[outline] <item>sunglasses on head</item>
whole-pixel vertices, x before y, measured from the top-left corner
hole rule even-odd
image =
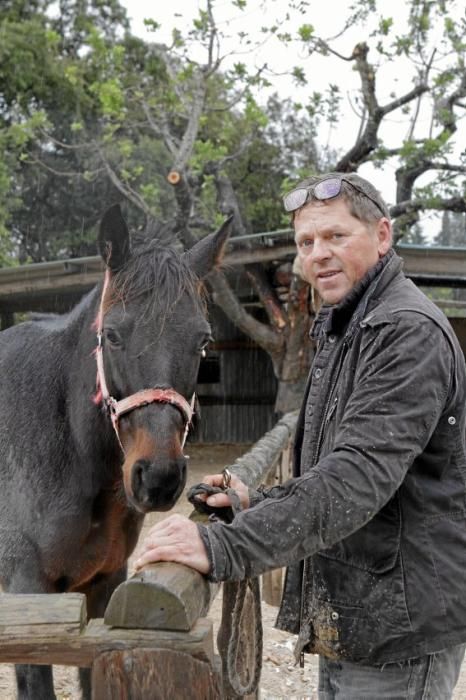
[[[283,197],[284,208],[288,212],[293,212],[305,205],[308,200],[311,193],[315,199],[323,201],[334,198],[340,195],[343,181],[350,185],[354,189],[369,199],[378,209],[384,218],[386,214],[379,203],[372,197],[348,179],[344,177],[330,177],[308,186],[296,188]]]

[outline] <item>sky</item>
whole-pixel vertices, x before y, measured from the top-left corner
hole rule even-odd
[[[324,89],[329,82],[338,83],[343,95],[343,111],[337,126],[322,125],[317,143],[345,152],[355,142],[359,125],[357,100],[359,79],[350,62],[333,57],[309,59],[302,49],[286,47],[277,41],[269,40],[252,53],[238,53],[237,32],[242,30],[261,39],[260,27],[277,22],[282,32],[289,27],[282,21],[293,0],[248,0],[244,11],[233,8],[231,0],[219,0],[214,3],[215,16],[219,30],[231,37],[228,48],[233,54],[230,60],[242,60],[250,66],[267,64],[273,68],[273,90],[284,97],[291,96],[305,103],[311,91]],[[206,3],[189,0],[171,0],[163,3],[144,0],[123,0],[132,22],[132,31],[150,41],[154,40],[170,43],[172,27],[185,28],[197,14],[199,6],[204,7]],[[350,4],[339,0],[311,1],[298,22],[312,24],[319,35],[327,38],[336,35],[343,26],[346,9]],[[413,86],[414,73],[407,70],[399,74],[399,66],[386,61],[377,70],[377,93],[380,104],[388,103],[392,98],[410,90]],[[359,169],[360,174],[371,179],[389,204],[395,201],[395,170],[398,164],[392,159],[380,170],[368,164]],[[407,133],[406,118],[398,111],[389,116],[381,133],[386,147],[398,145]],[[384,17],[391,17],[401,30],[405,28],[407,20],[406,2],[402,0],[383,0],[377,4],[384,12]],[[360,28],[356,31],[348,31],[333,44],[341,54],[348,56],[357,42],[365,39]],[[308,87],[296,89],[286,72],[294,64],[303,68],[309,83]],[[428,213],[424,218],[424,227],[430,238],[439,227],[438,220]],[[418,137],[424,135],[430,124],[429,116],[422,117],[422,111],[416,127]],[[154,19],[162,25],[155,35],[143,25],[146,17]],[[258,97],[265,101],[268,95],[264,93]],[[371,61],[376,59],[375,52],[370,54]],[[291,26],[295,32],[297,21]],[[203,60],[200,54],[195,59]],[[372,29],[368,25],[367,35]]]

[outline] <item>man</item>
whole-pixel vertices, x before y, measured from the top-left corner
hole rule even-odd
[[[297,653],[310,652],[320,654],[319,697],[351,700],[423,698],[450,699],[464,655],[466,636],[466,594],[464,584],[466,568],[466,368],[458,342],[444,315],[403,275],[401,261],[391,248],[391,225],[386,204],[371,184],[356,174],[330,174],[305,180],[284,198],[285,208],[292,214],[299,259],[305,277],[324,301],[312,331],[316,350],[295,438],[295,477],[283,485],[250,493],[238,479],[231,480],[246,508],[231,525],[197,526],[180,516],[172,516],[149,532],[138,565],[157,560],[173,560],[188,564],[215,580],[239,579],[287,564],[288,569],[278,626],[298,634]],[[227,505],[227,496],[219,495],[207,499],[213,505]],[[205,481],[220,486],[223,476],[214,474]]]

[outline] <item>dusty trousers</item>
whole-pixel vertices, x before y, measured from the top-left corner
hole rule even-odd
[[[397,663],[392,663],[379,666],[366,666],[350,662],[330,660],[324,657],[319,657],[319,700],[450,700],[459,675],[465,653],[466,645],[459,645],[431,654]]]

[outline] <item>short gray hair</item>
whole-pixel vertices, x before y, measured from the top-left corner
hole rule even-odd
[[[381,218],[381,211],[387,219],[390,219],[390,213],[387,205],[380,193],[369,181],[354,173],[331,172],[323,174],[311,176],[298,183],[293,189],[303,188],[307,188],[324,180],[335,177],[341,179],[341,192],[340,196],[347,202],[350,212],[354,217],[365,223],[373,223],[377,221]],[[306,205],[307,204],[314,201],[321,201],[310,192]],[[379,204],[380,210],[376,205],[371,199],[375,200]],[[293,220],[297,211],[292,212],[292,218]],[[351,186],[352,182],[358,190]],[[364,196],[363,192],[367,193],[368,197]]]

